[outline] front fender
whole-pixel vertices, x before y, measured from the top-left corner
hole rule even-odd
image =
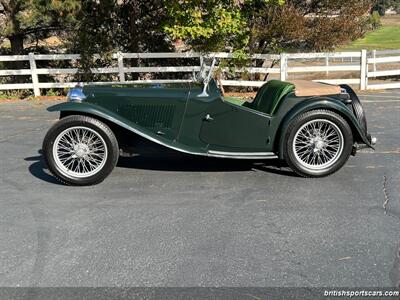
[[[61,112],[65,112],[65,111],[82,113],[100,117],[111,122],[131,131],[147,138],[154,138],[154,133],[122,117],[114,112],[104,108],[91,103],[79,102],[65,102],[46,108],[50,112],[54,112],[58,111]],[[161,137],[156,139],[158,140],[162,138]]]
[[[80,113],[88,115],[97,116],[103,119],[115,124],[151,141],[169,148],[175,150],[185,153],[197,155],[205,155],[206,153],[200,149],[184,145],[155,134],[155,133],[132,122],[124,118],[112,111],[108,110],[104,108],[91,103],[83,102],[65,102],[46,108],[50,112],[73,112]]]
[[[339,101],[335,99],[327,98],[320,98],[316,99],[314,98],[301,102],[292,108],[286,115],[284,119],[281,124],[280,128],[279,152],[279,157],[283,159],[283,153],[285,137],[287,129],[291,121],[298,115],[307,111],[318,109],[327,109],[336,112],[347,120],[354,131],[355,130],[358,135],[361,139],[368,147],[373,148],[368,138],[362,128],[357,119],[352,112],[344,103]]]
[[[142,128],[136,128],[136,126],[127,120],[112,111],[106,109],[97,105],[85,102],[65,102],[46,108],[50,112],[67,112],[65,111],[72,112],[77,112],[81,113],[88,114],[100,117],[127,129],[132,130],[132,129],[143,130]]]
[[[96,114],[96,112],[102,113],[101,112],[105,113],[105,112],[109,113],[111,112],[107,110],[94,104],[89,103],[85,102],[64,102],[48,107],[46,111],[53,112],[74,111],[88,113],[92,113]]]

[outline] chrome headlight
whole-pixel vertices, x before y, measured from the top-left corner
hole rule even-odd
[[[83,90],[81,87],[77,87],[70,90],[67,95],[67,101],[74,102],[80,102],[84,101],[87,97],[86,96],[83,92]]]

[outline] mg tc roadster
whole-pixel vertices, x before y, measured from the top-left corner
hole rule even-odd
[[[212,76],[215,60],[212,65],[201,69],[192,82],[172,84],[128,84],[101,86],[88,85],[71,89],[66,102],[47,108],[51,112],[60,112],[60,120],[50,128],[43,142],[43,153],[49,169],[55,177],[66,184],[75,185],[92,185],[103,181],[114,168],[122,151],[131,151],[136,139],[144,139],[170,149],[192,155],[221,158],[261,160],[272,159],[285,160],[290,168],[299,175],[305,177],[323,177],[338,171],[346,162],[350,155],[355,155],[358,149],[366,147],[372,148],[376,140],[368,132],[363,108],[355,92],[347,85],[338,86],[304,81],[287,82],[271,80],[262,85],[252,102],[241,103],[224,98]]]

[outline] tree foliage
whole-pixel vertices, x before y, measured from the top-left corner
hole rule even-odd
[[[369,19],[370,27],[379,26],[379,20],[371,19],[368,14],[372,10],[377,0],[196,0],[84,0],[0,0],[0,36],[8,38],[11,42],[12,54],[24,53],[24,41],[38,40],[55,33],[70,33],[70,51],[82,54],[82,68],[87,71],[93,66],[111,63],[110,54],[119,51],[125,52],[172,51],[175,40],[182,40],[188,47],[198,51],[221,51],[232,50],[239,60],[245,61],[249,53],[266,53],[299,50],[305,51],[309,50],[318,51],[330,50],[337,45],[362,36],[366,30]],[[400,0],[378,0],[386,5],[392,5]],[[94,57],[97,53],[102,54],[101,59]],[[132,60],[133,66],[139,62]]]
[[[24,40],[38,40],[47,37],[55,32],[66,31],[74,23],[76,14],[80,7],[81,1],[77,0],[0,0],[0,36],[10,39],[12,54],[20,54],[24,52]]]
[[[304,31],[306,32],[306,48],[319,51],[327,50],[331,50],[336,46],[358,38],[364,35],[368,27],[367,25],[369,16],[369,12],[375,0],[337,0],[333,1],[325,0],[311,0],[307,6],[298,1],[294,0],[293,3],[299,11],[303,11],[306,27]]]
[[[387,10],[391,8],[398,12],[399,14],[400,12],[400,0],[377,0],[374,6],[373,7],[373,11],[377,11],[378,12],[380,16],[384,16]]]
[[[78,15],[79,22],[77,28],[77,34],[72,37],[73,51],[81,54],[82,58],[82,68],[88,72],[89,68],[97,63],[101,65],[106,65],[111,61],[110,54],[117,51],[126,52],[149,52],[171,51],[172,47],[166,38],[166,34],[162,29],[162,25],[166,17],[166,12],[163,6],[163,0],[150,0],[146,1],[134,0],[87,0],[83,2],[82,7]],[[93,54],[101,54],[101,60],[95,58]],[[133,64],[138,63],[134,61]]]
[[[240,1],[229,0],[219,1],[214,0],[206,1],[198,0],[192,1],[186,0],[166,1],[167,11],[171,21],[164,26],[164,30],[174,39],[182,39],[194,48],[200,50],[224,50],[228,48],[250,52],[266,52],[287,51],[293,49],[303,49],[322,50],[329,49],[343,42],[359,37],[364,33],[369,11],[375,0],[307,0],[266,1],[258,0],[248,1],[244,0]]]
[[[305,30],[306,28],[305,19],[294,6],[286,3],[286,5],[265,7],[257,12],[254,17],[254,23],[251,28],[250,37],[251,35],[250,52],[269,53],[277,53],[290,50],[291,49],[304,47],[304,43],[307,34]]]
[[[241,0],[243,1],[227,0],[220,1],[214,0],[205,1],[199,0],[179,0],[173,1],[165,0],[165,4],[169,18],[169,22],[164,26],[164,30],[174,39],[180,39],[184,40],[194,48],[203,51],[215,51],[231,47],[235,49],[241,49],[247,47],[250,41],[250,35],[252,23],[257,12],[267,6],[278,6],[283,4],[284,0]]]
[[[346,41],[359,37],[365,33],[369,10],[376,9],[375,4],[387,7],[396,3],[400,0],[310,0],[153,0],[144,1],[131,0],[0,0],[0,36],[8,38],[11,42],[12,53],[16,54],[23,53],[24,41],[44,38],[55,32],[63,32],[72,28],[71,40],[73,45],[71,50],[80,52],[84,57],[91,57],[95,53],[109,53],[117,50],[130,52],[161,51],[172,50],[173,41],[180,40],[195,50],[206,51],[216,51],[232,49],[236,52],[270,52],[289,51],[293,49],[314,50],[326,50]]]
[[[144,52],[157,50],[157,48],[165,48],[166,42],[164,41],[166,34],[162,31],[161,24],[165,17],[165,12],[162,4],[162,0],[151,0],[147,1],[133,0],[88,0],[83,2],[81,10],[78,15],[79,23],[77,30],[77,36],[74,36],[75,46],[78,50],[87,48],[91,51],[117,50],[129,52]]]

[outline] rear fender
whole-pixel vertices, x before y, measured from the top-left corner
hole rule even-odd
[[[353,131],[353,134],[359,137],[359,142],[365,143],[368,147],[373,148],[369,140],[358,121],[352,112],[348,108],[345,104],[337,100],[332,99],[328,98],[320,98],[316,99],[314,98],[301,102],[295,106],[287,113],[280,126],[280,136],[278,148],[279,150],[279,158],[283,158],[283,153],[285,137],[287,129],[291,121],[300,114],[311,110],[322,109],[334,111],[346,119]]]

